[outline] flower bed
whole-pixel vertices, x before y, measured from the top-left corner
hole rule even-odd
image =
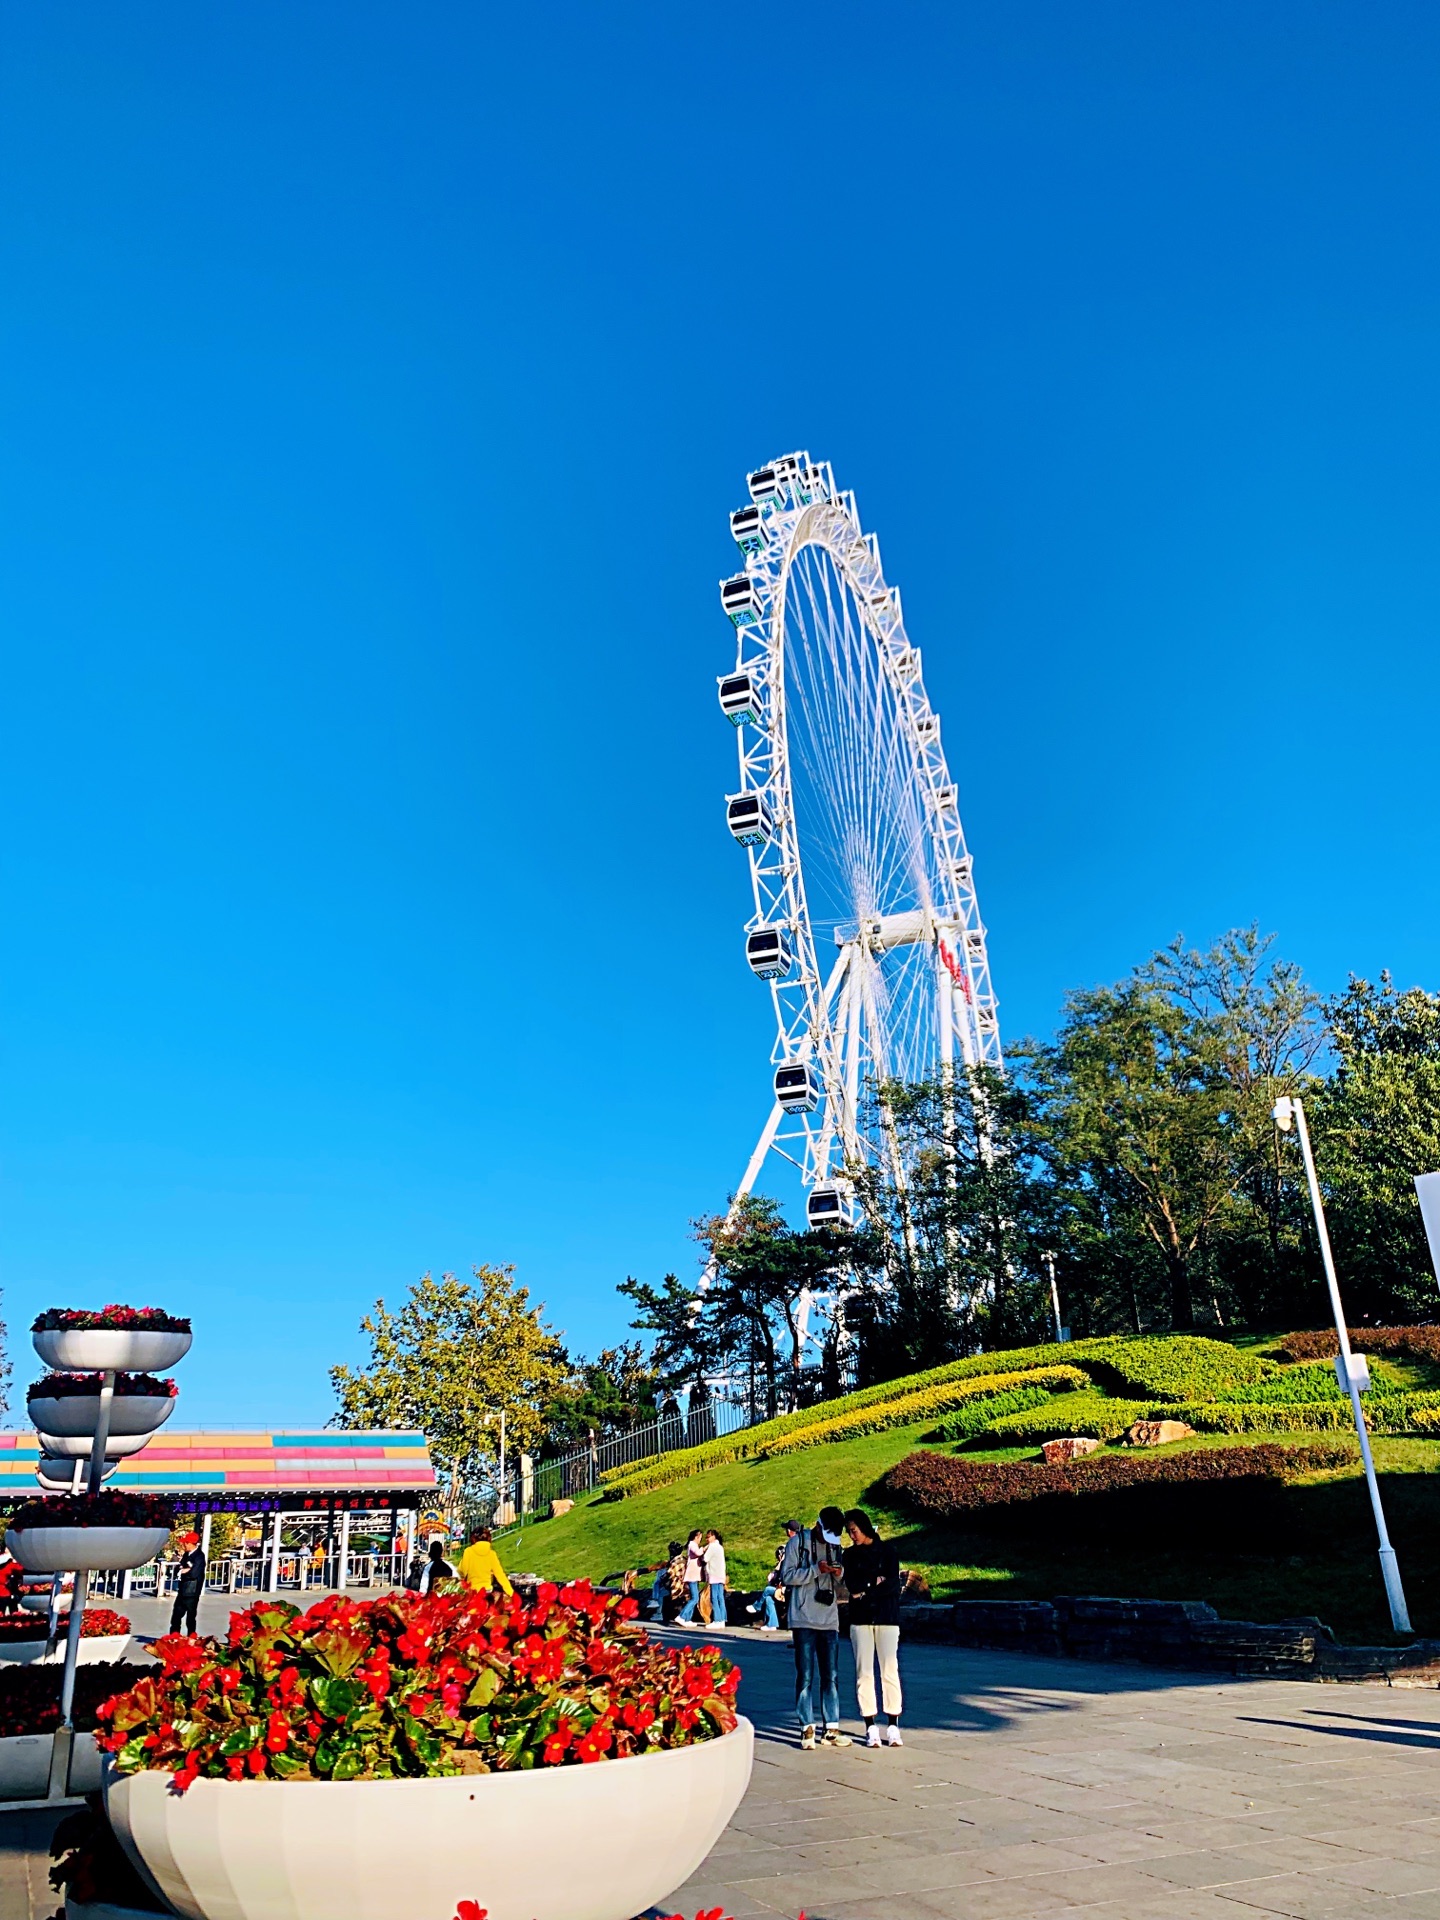
[[[1078,1496],[1136,1488],[1254,1479],[1286,1482],[1301,1475],[1350,1465],[1356,1457],[1354,1449],[1337,1442],[1320,1441],[1292,1446],[1264,1443],[1234,1448],[1207,1448],[1171,1454],[1119,1453],[1098,1455],[1063,1466],[981,1462],[925,1451],[912,1452],[885,1476],[885,1488],[913,1508],[934,1517],[952,1517],[1055,1496]]]
[[[99,1398],[105,1381],[100,1373],[51,1372],[30,1385],[27,1391],[27,1401],[76,1397]],[[142,1372],[116,1374],[113,1395],[118,1398],[175,1398],[179,1392],[174,1379],[159,1379]]]
[[[32,1324],[31,1333],[73,1331],[116,1330],[134,1332],[191,1332],[191,1320],[187,1317],[173,1316],[158,1308],[150,1307],[137,1308],[115,1304],[92,1310],[51,1308],[41,1313]]]
[[[0,1614],[0,1645],[45,1639],[44,1617],[39,1611],[19,1611]],[[129,1635],[132,1629],[129,1618],[107,1608],[86,1609],[82,1619],[81,1638],[86,1639]],[[68,1622],[68,1608],[60,1614],[62,1637]]]
[[[706,1741],[733,1730],[738,1673],[714,1648],[663,1648],[633,1624],[637,1603],[578,1584],[540,1587],[535,1604],[468,1591],[357,1602],[331,1594],[305,1613],[271,1599],[233,1616],[226,1645],[167,1635],[152,1646],[163,1667],[105,1706],[103,1745],[121,1774],[168,1769],[182,1792],[194,1779],[387,1779],[512,1771],[625,1758]]]
[[[8,1527],[16,1532],[40,1528],[112,1527],[173,1528],[175,1516],[174,1502],[164,1496],[103,1490],[93,1495],[60,1495],[25,1501],[9,1516]]]
[[[1408,1327],[1346,1329],[1352,1350],[1440,1365],[1440,1325],[1417,1325]],[[1291,1333],[1280,1342],[1280,1352],[1291,1362],[1334,1358],[1338,1352],[1338,1338],[1334,1327]]]
[[[62,1670],[59,1664],[0,1665],[0,1738],[51,1733],[60,1725],[60,1697]],[[93,1731],[99,1723],[99,1708],[112,1697],[133,1685],[153,1669],[134,1662],[96,1663],[77,1667],[74,1704],[75,1725],[79,1731]]]

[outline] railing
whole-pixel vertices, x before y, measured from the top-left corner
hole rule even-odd
[[[574,1499],[597,1488],[604,1473],[748,1428],[769,1416],[743,1403],[713,1400],[693,1408],[688,1415],[677,1412],[625,1431],[592,1435],[588,1443],[565,1454],[507,1474],[504,1497],[496,1502],[496,1532],[509,1532],[536,1517],[548,1514],[552,1500]]]
[[[180,1562],[167,1559],[129,1570],[102,1570],[91,1575],[90,1595],[120,1601],[136,1598],[173,1599],[179,1585]],[[221,1554],[207,1565],[206,1591],[215,1595],[271,1591],[272,1558],[269,1552],[258,1554]],[[339,1552],[332,1552],[318,1565],[305,1549],[281,1549],[278,1588],[299,1591],[333,1590],[337,1585]],[[407,1565],[404,1553],[353,1551],[348,1555],[346,1586],[351,1588],[402,1586]]]

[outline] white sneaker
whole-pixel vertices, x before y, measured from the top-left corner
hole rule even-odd
[[[852,1744],[851,1737],[845,1734],[837,1727],[827,1727],[823,1737],[824,1744],[831,1747],[841,1747]]]
[[[813,1750],[817,1747],[816,1729],[812,1726],[808,1726],[803,1729],[801,1740],[801,1746],[803,1750]]]
[[[872,1724],[867,1730],[865,1745],[872,1749],[879,1749],[882,1745],[881,1731],[878,1725]]]
[[[886,1738],[889,1746],[898,1748],[903,1746],[903,1742],[900,1727],[893,1723],[888,1727]],[[880,1744],[877,1739],[876,1745]]]

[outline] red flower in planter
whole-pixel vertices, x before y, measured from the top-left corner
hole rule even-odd
[[[597,1763],[714,1738],[736,1726],[732,1669],[716,1649],[668,1648],[651,1641],[614,1595],[598,1594],[581,1581],[527,1606],[523,1597],[457,1592],[359,1602],[331,1594],[303,1614],[283,1601],[266,1600],[232,1616],[226,1645],[171,1635],[155,1643],[164,1671],[106,1704],[104,1744],[122,1773],[160,1766],[181,1778],[397,1778]]]
[[[102,1491],[93,1495],[68,1495],[47,1497],[23,1502],[9,1518],[8,1526],[17,1531],[46,1527],[125,1527],[170,1529],[174,1520],[174,1503],[160,1496],[110,1491]]]
[[[98,1310],[64,1309],[53,1308],[41,1313],[32,1325],[32,1332],[99,1330],[191,1332],[190,1318],[172,1316],[160,1309],[152,1307],[137,1308],[113,1303]]]
[[[98,1372],[78,1373],[56,1371],[47,1374],[27,1387],[27,1401],[42,1398],[99,1397],[103,1386],[103,1376]],[[118,1372],[115,1377],[113,1390],[116,1397],[154,1397],[173,1398],[178,1395],[178,1388],[173,1378],[161,1379],[142,1372]]]

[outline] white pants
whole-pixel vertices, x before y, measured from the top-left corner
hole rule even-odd
[[[867,1722],[876,1716],[874,1665],[878,1656],[884,1713],[893,1717],[901,1714],[902,1692],[898,1667],[898,1646],[900,1630],[898,1625],[872,1625],[851,1623],[850,1634],[856,1669],[856,1690],[860,1714]]]

